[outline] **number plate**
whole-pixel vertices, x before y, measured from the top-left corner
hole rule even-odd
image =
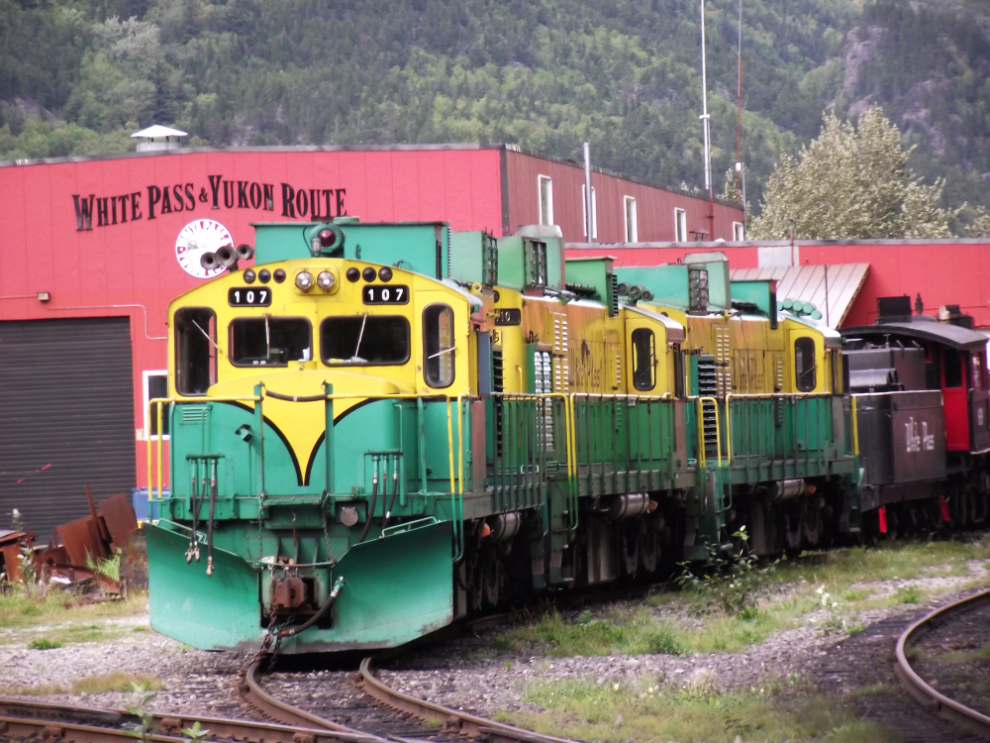
[[[362,290],[363,304],[407,304],[409,300],[409,288],[405,285],[379,285],[365,285]]]
[[[495,326],[513,326],[521,324],[521,310],[517,308],[496,309],[495,322]]]
[[[233,287],[228,289],[228,302],[230,306],[270,306],[272,301],[272,290],[266,287]]]

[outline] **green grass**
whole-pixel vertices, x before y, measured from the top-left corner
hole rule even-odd
[[[23,628],[36,626],[42,624],[57,624],[69,621],[77,622],[102,618],[134,615],[147,610],[147,595],[143,593],[133,592],[127,600],[97,603],[73,607],[67,610],[65,604],[72,599],[71,595],[62,592],[54,591],[39,599],[29,598],[19,593],[0,595],[0,627],[8,628]]]
[[[594,615],[588,610],[572,621],[552,612],[535,621],[494,638],[484,656],[496,659],[500,652],[529,647],[552,656],[574,656],[653,653],[672,654],[739,651],[782,630],[813,622],[824,632],[855,632],[865,628],[859,617],[862,612],[921,603],[933,592],[911,584],[893,590],[860,585],[864,583],[950,575],[966,575],[966,562],[990,557],[990,539],[978,542],[897,542],[870,549],[851,548],[807,555],[801,559],[782,562],[762,579],[765,594],[756,607],[746,607],[735,615],[713,612],[695,593],[666,591],[650,595],[642,606],[616,607]],[[673,617],[687,611],[695,617],[688,627]],[[990,582],[990,575],[985,575],[966,585]],[[823,593],[829,595],[823,607]]]
[[[777,687],[789,694],[777,695],[769,691],[721,694],[711,685],[705,683],[682,689],[647,681],[632,687],[612,682],[599,683],[591,679],[570,679],[565,681],[533,684],[522,700],[543,707],[543,713],[502,713],[502,718],[537,731],[580,740],[623,741],[707,741],[731,743],[738,736],[747,741],[825,740],[847,743],[888,740],[883,731],[874,725],[861,722],[854,701],[813,698],[789,689],[787,680]]]
[[[917,604],[921,602],[922,596],[922,590],[915,585],[899,586],[895,592],[895,599],[898,604]]]
[[[161,690],[166,688],[158,676],[146,674],[128,674],[121,671],[114,671],[109,674],[88,677],[74,681],[72,685],[72,691],[77,694],[113,692],[131,692],[135,685],[147,684],[147,689],[154,690]]]
[[[47,638],[38,638],[29,642],[28,649],[43,650],[54,649],[62,647],[62,643],[58,641],[54,641]]]
[[[166,688],[158,676],[144,674],[129,674],[119,671],[115,671],[110,674],[86,677],[74,680],[69,688],[51,684],[27,687],[0,687],[0,694],[7,695],[32,696],[45,696],[70,693],[75,694],[94,694],[108,692],[131,692],[133,688],[132,684],[148,683],[147,689],[160,690]]]
[[[588,610],[572,622],[568,622],[556,611],[546,615],[536,624],[510,632],[496,639],[498,647],[517,646],[521,643],[532,643],[542,645],[550,655],[562,656],[577,655],[591,656],[617,654],[682,654],[686,648],[679,633],[666,623],[658,621],[646,610],[631,612],[618,609],[595,619]]]
[[[925,656],[925,660],[946,663],[954,663],[969,664],[971,663],[990,660],[990,642],[976,649],[960,650],[955,650],[938,655],[933,657]]]

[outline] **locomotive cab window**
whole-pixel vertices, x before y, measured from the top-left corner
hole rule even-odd
[[[386,316],[365,314],[356,316],[341,316],[325,318],[320,327],[321,358],[326,365],[387,365],[402,364],[409,360],[410,352],[410,329],[408,321],[400,316]]]
[[[983,355],[978,353],[971,353],[972,365],[972,388],[975,389],[980,390],[984,389],[984,374],[983,370],[984,364],[983,359]]]
[[[454,340],[454,318],[453,311],[448,305],[431,305],[423,311],[424,362],[423,366],[425,382],[433,388],[444,388],[450,386],[454,380],[455,345]]]
[[[216,316],[212,309],[205,308],[182,308],[174,314],[176,351],[176,390],[183,395],[201,395],[206,393],[209,387],[217,381],[217,343]]]
[[[233,319],[229,327],[229,356],[231,363],[237,366],[283,366],[292,361],[309,361],[312,357],[311,327],[309,321],[303,318],[287,318],[262,316]]]
[[[803,337],[795,340],[794,349],[795,357],[795,377],[797,390],[803,392],[813,391],[816,386],[815,344],[813,338]]]
[[[656,382],[656,361],[655,338],[654,332],[646,328],[634,329],[631,335],[632,347],[633,384],[636,389],[642,391],[648,391],[654,389]]]

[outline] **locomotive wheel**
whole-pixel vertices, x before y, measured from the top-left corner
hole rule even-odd
[[[622,550],[625,574],[631,577],[635,577],[640,560],[639,535],[624,533],[621,538]]]
[[[953,495],[950,501],[950,511],[954,527],[964,528],[970,526],[972,522],[971,514],[972,510],[971,503],[972,497],[970,493],[961,489]]]
[[[821,536],[822,521],[822,517],[820,509],[809,509],[804,512],[801,521],[801,529],[805,543],[810,547],[817,547]]]
[[[488,608],[493,608],[497,606],[500,600],[499,581],[500,574],[499,563],[496,559],[484,563],[481,573],[482,573],[483,596],[485,603]]]
[[[885,540],[896,540],[901,532],[901,526],[902,520],[900,516],[900,507],[891,505],[886,508],[886,514],[887,530],[885,534],[881,535]]]
[[[468,597],[471,613],[480,613],[484,607],[484,587],[483,583],[484,579],[481,562],[476,555],[468,570],[469,581],[468,590]]]
[[[660,536],[655,532],[651,532],[639,539],[640,543],[639,555],[640,557],[640,564],[645,572],[648,574],[655,572],[659,558],[660,550]]]
[[[990,498],[986,492],[979,492],[973,496],[974,503],[973,514],[975,524],[985,524],[988,517],[988,510],[990,510]]]
[[[799,514],[791,513],[785,513],[783,516],[784,535],[786,550],[791,556],[796,556],[800,551],[802,540],[802,520]]]

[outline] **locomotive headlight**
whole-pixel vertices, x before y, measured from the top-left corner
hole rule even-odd
[[[328,291],[335,285],[335,277],[333,273],[329,271],[322,271],[318,276],[316,282],[319,288],[324,291]]]
[[[306,292],[313,286],[313,277],[311,273],[304,270],[295,275],[295,286],[301,291]]]

